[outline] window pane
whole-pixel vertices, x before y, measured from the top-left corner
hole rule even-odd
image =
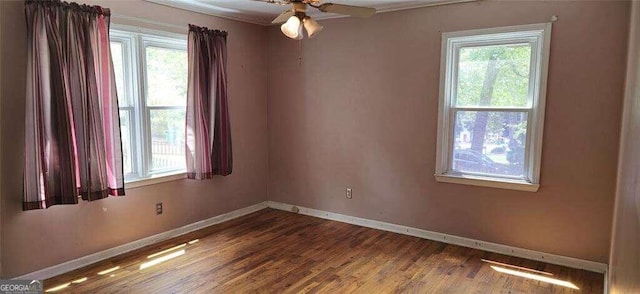
[[[522,177],[524,173],[527,120],[527,112],[490,112],[458,111],[455,116],[453,163],[452,170],[469,173]]]
[[[182,106],[186,105],[187,86],[187,52],[184,50],[169,49],[150,46],[146,48],[146,64],[147,86],[147,105],[152,106]]]
[[[123,159],[123,163],[124,175],[129,174],[133,172],[132,166],[132,139],[132,128],[130,122],[130,111],[126,110],[120,110],[120,120],[122,143]]]
[[[155,171],[172,170],[185,168],[185,109],[150,109],[151,136],[151,163],[150,170]]]
[[[124,52],[122,43],[118,42],[111,42],[110,45],[112,56],[112,60],[114,68],[116,85],[117,90],[118,100],[120,106],[128,106],[126,94],[126,86],[124,82],[125,81],[124,56]]]
[[[528,106],[531,53],[531,44],[509,44],[505,45],[474,47],[465,47],[460,49],[458,65],[458,77],[456,106],[483,106],[506,107],[524,107]]]

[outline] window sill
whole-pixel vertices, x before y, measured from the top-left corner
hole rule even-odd
[[[540,185],[531,183],[523,180],[517,180],[501,179],[481,177],[477,176],[461,175],[439,174],[435,174],[436,181],[441,182],[459,184],[487,187],[532,192],[537,192]]]
[[[182,172],[175,174],[163,174],[148,178],[140,179],[133,180],[125,183],[125,189],[137,188],[140,187],[157,184],[166,182],[179,180],[186,179],[186,173]]]

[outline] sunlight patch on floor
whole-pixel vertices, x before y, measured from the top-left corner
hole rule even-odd
[[[535,280],[552,284],[570,288],[578,290],[580,289],[574,284],[570,282],[557,279],[546,276],[520,271],[505,268],[497,266],[491,265],[490,267],[496,271],[507,274],[516,276]]]
[[[168,249],[152,254],[148,256],[147,255],[147,259],[150,259],[164,254],[181,248],[186,246],[187,244],[188,243],[184,243],[179,245],[178,245]]]
[[[551,273],[533,269],[525,267],[508,264],[490,260],[484,259],[480,259],[484,262],[489,263],[500,266],[510,268],[514,268],[520,270],[528,271],[550,276],[554,275]]]
[[[55,292],[63,289],[68,287],[71,283],[68,283],[60,285],[47,289],[45,292]]]
[[[184,250],[177,251],[152,260],[148,262],[142,263],[140,266],[140,270],[142,270],[156,265],[166,261],[185,254],[185,250],[183,249]]]
[[[115,271],[121,268],[119,267],[121,266],[117,266],[115,267],[114,267],[104,270],[100,272],[98,272],[98,275],[105,275]]]

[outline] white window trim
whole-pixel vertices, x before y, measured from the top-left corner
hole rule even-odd
[[[142,70],[145,66],[145,45],[155,45],[159,47],[187,50],[187,35],[120,24],[112,24],[110,28],[110,41],[115,40],[120,42],[128,49],[125,53],[125,64],[132,60],[136,63],[137,69],[125,67],[125,77],[126,81],[125,90],[130,97],[138,96],[129,107],[132,114],[129,122],[137,140],[145,140],[150,131],[148,125],[143,126],[139,125],[148,122],[147,113],[150,109],[146,105],[146,72]],[[186,179],[186,169],[150,171],[147,166],[150,159],[150,150],[144,150],[140,142],[136,142],[131,150],[132,162],[132,174],[125,175],[125,189],[134,188],[183,179]],[[150,143],[145,143],[146,149],[151,149]],[[141,173],[145,177],[138,177]],[[145,128],[148,134],[143,133]],[[156,105],[150,108],[158,108]]]
[[[111,30],[123,31],[131,33],[145,34],[168,38],[175,39],[187,40],[187,34],[166,31],[146,28],[137,26],[126,25],[124,24],[113,23],[109,26]]]
[[[543,131],[546,100],[546,93],[552,23],[535,24],[444,33],[442,34],[440,85],[435,179],[440,182],[470,185],[535,192],[539,189]],[[532,69],[536,83],[531,85],[533,98],[531,108],[524,108],[528,113],[527,144],[525,154],[525,179],[512,179],[455,173],[450,171],[451,164],[452,148],[450,148],[452,136],[452,119],[450,112],[452,99],[453,71],[447,71],[455,65],[454,54],[451,54],[460,43],[467,45],[477,45],[485,43],[497,44],[501,42],[510,43],[516,39],[535,39],[536,48],[534,58]]]
[[[125,189],[131,189],[146,186],[162,183],[180,180],[187,178],[187,174],[183,172],[178,173],[174,173],[157,175],[152,175],[151,177],[145,178],[134,179],[129,181],[125,183]]]

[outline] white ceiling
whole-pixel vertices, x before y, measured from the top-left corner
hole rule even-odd
[[[145,0],[147,1],[182,9],[256,24],[266,25],[270,25],[272,20],[282,12],[290,8],[290,5],[285,6],[257,1],[249,0]],[[478,1],[480,0],[328,0],[323,2],[330,2],[338,4],[372,7],[377,9],[378,13],[392,11],[430,6],[449,4],[453,3]],[[307,14],[317,19],[323,19],[340,17],[344,17],[340,15],[319,12],[318,10],[310,8]]]

